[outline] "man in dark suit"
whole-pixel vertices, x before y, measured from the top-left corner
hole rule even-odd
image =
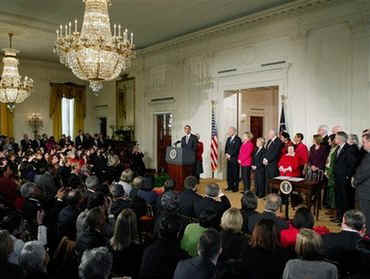
[[[359,267],[360,258],[360,254],[357,249],[357,247],[359,242],[365,234],[366,230],[365,222],[365,217],[363,213],[357,210],[351,210],[344,213],[342,224],[342,228],[341,232],[337,233],[333,233],[327,234],[323,236],[323,243],[324,253],[329,259],[338,263],[341,269],[341,273],[346,274],[350,274],[357,271]]]
[[[277,176],[279,176],[278,163],[283,145],[282,141],[276,136],[276,132],[274,130],[270,130],[268,136],[268,141],[266,145],[266,151],[264,155],[263,162],[266,168],[265,190],[267,193],[269,190],[269,180]]]
[[[333,173],[335,181],[335,201],[337,209],[337,218],[332,220],[340,225],[344,212],[354,207],[354,197],[355,191],[351,184],[351,179],[354,174],[355,168],[355,161],[347,143],[348,137],[346,133],[342,131],[340,131],[336,134],[335,141],[338,146],[335,156]]]
[[[197,181],[196,177],[192,176],[190,176],[185,179],[184,184],[184,191],[179,194],[179,213],[185,216],[191,217],[194,218],[196,217],[195,212],[195,205],[199,203],[202,199],[202,197],[196,193],[196,189]]]
[[[198,140],[196,136],[191,133],[191,127],[190,125],[186,125],[184,128],[185,136],[182,137],[181,142],[181,147],[187,149],[191,150],[194,152],[196,152],[197,148],[197,144]]]
[[[205,193],[205,197],[203,198],[197,203],[195,205],[194,211],[197,218],[199,218],[200,214],[205,210],[212,210],[216,212],[217,214],[217,219],[218,219],[217,223],[220,224],[221,218],[224,212],[231,207],[231,204],[228,198],[224,195],[220,189],[218,184],[211,183],[206,186]]]
[[[199,242],[199,246],[198,250],[199,256],[186,260],[179,262],[176,268],[173,279],[186,279],[190,278],[195,279],[214,279],[216,275],[216,265],[219,257],[222,251],[221,242],[221,238],[220,233],[213,229],[209,229],[201,235]]]
[[[280,196],[276,194],[269,194],[266,198],[265,208],[263,213],[261,214],[255,214],[251,216],[250,217],[248,221],[248,227],[251,232],[253,232],[254,227],[260,220],[264,219],[273,220],[275,223],[279,232],[284,229],[288,229],[289,226],[287,222],[276,215],[277,212],[280,208],[282,202]]]
[[[85,137],[82,130],[79,130],[78,134],[75,139],[75,143],[76,147],[83,146],[85,143]]]
[[[186,125],[184,128],[185,136],[182,137],[181,142],[181,147],[184,149],[192,151],[196,155],[197,150],[198,138],[190,132],[192,130],[190,125]],[[193,166],[192,175],[196,175],[196,161],[195,161]]]
[[[370,228],[370,133],[368,133],[363,135],[362,140],[363,146],[362,146],[366,153],[361,162],[354,176],[353,184],[356,188],[356,196],[358,198],[360,209],[364,214],[366,218],[367,228]]]
[[[227,191],[237,192],[239,188],[239,180],[240,176],[239,174],[240,166],[238,162],[238,157],[240,149],[242,142],[240,138],[237,134],[236,128],[230,127],[228,130],[228,136],[226,143],[225,150],[225,154],[227,161],[227,180],[228,186],[226,190]]]

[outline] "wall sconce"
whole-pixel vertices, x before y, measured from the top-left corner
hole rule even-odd
[[[32,113],[30,117],[29,115],[28,121],[29,125],[31,128],[34,135],[35,137],[38,134],[39,130],[43,125],[43,121],[41,117],[40,113]]]

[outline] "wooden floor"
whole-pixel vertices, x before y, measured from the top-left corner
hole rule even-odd
[[[227,186],[226,181],[218,180],[205,179],[201,179],[200,184],[197,192],[203,195],[204,193],[205,186],[209,183],[213,182],[218,184],[224,192],[231,202],[232,206],[237,208],[241,208],[241,201],[242,193],[235,193],[225,192]],[[327,209],[321,209],[318,222],[315,219],[315,225],[321,226],[325,226],[332,232],[336,232],[340,230],[340,227],[330,221],[330,216],[326,215]],[[262,199],[258,199],[258,211],[261,212],[263,211],[265,201]],[[289,216],[292,219],[294,216],[294,210],[290,207]],[[279,213],[285,217],[285,212],[283,207],[283,212]],[[240,189],[242,190],[244,186],[240,185]],[[252,185],[252,191],[254,190]]]

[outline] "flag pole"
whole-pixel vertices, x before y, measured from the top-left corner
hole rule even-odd
[[[211,121],[212,121],[214,110],[214,106],[215,102],[213,99],[211,102]],[[212,166],[211,165],[212,173],[212,180],[214,180],[214,170]],[[212,136],[212,124],[211,127],[211,145],[212,143],[212,139],[213,141]]]

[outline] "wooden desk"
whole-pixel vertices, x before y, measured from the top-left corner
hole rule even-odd
[[[305,199],[305,203],[308,209],[311,210],[311,208],[314,204],[314,215],[316,212],[316,221],[319,217],[319,210],[321,207],[321,190],[323,186],[323,182],[320,182],[308,180],[304,180],[300,182],[290,182],[293,187],[293,192],[297,192],[303,194]],[[271,179],[269,182],[270,187],[275,190],[280,191],[280,185],[283,180],[275,179]],[[289,219],[289,209],[290,195],[288,195],[288,201],[285,207],[285,211],[286,219]]]

